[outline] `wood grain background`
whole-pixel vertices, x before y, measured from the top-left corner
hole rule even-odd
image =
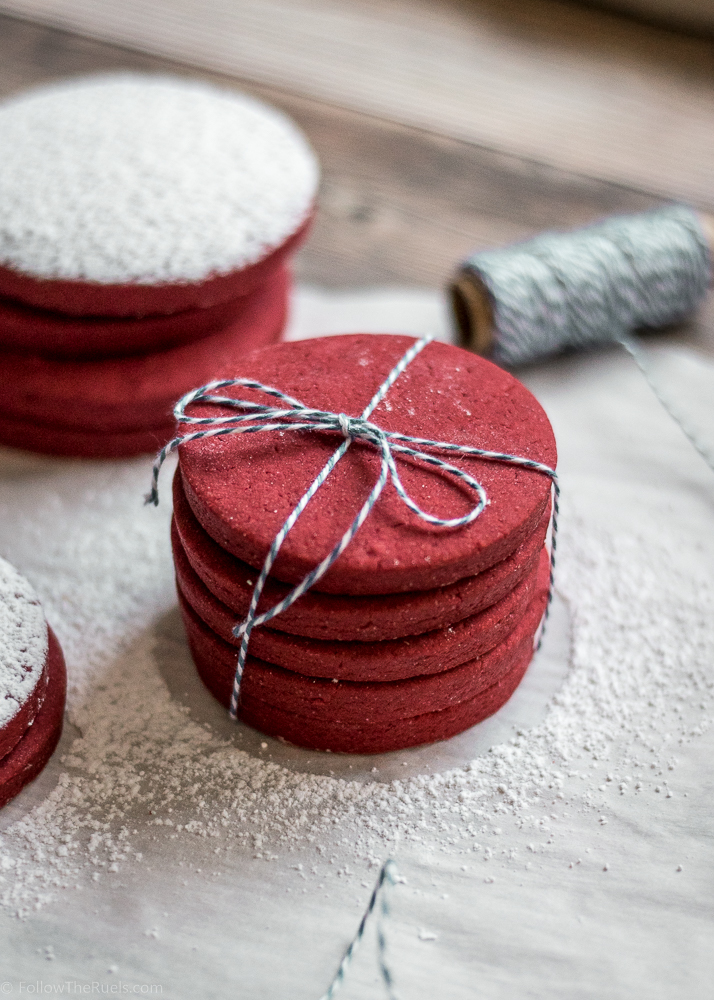
[[[0,8],[46,23],[268,85],[594,177],[712,206],[711,165],[714,159],[714,43],[650,27],[561,0],[131,0],[0,0]]]
[[[714,207],[714,43],[553,0],[512,0],[475,2],[406,0],[264,0],[229,4],[222,0],[126,0],[110,5],[87,0],[0,0],[0,8],[23,16],[0,15],[0,95],[63,76],[102,70],[135,69],[188,73],[246,89],[286,109],[307,132],[323,163],[321,210],[312,238],[298,260],[299,278],[335,288],[380,284],[442,285],[467,251],[519,239],[548,227],[573,227],[612,212],[639,210],[668,199],[685,197],[701,207]],[[714,313],[711,308],[671,335],[714,351]]]

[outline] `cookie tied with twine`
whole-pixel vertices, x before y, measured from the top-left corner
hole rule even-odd
[[[509,556],[486,571],[440,588],[388,594],[355,596],[322,593],[312,589],[281,614],[279,624],[283,634],[324,641],[369,643],[423,634],[459,622],[492,606],[506,597],[537,564],[539,553],[545,542],[550,518],[549,508],[533,534]],[[255,570],[226,551],[206,533],[193,514],[184,493],[180,474],[173,479],[173,520],[172,533],[174,546],[215,600],[224,606],[233,619],[243,620],[249,608],[255,581]],[[291,586],[269,576],[262,598],[272,606],[287,596]]]
[[[243,670],[258,670],[248,652],[252,632],[264,626],[280,629],[280,616],[312,589],[346,597],[432,590],[484,571],[506,559],[540,528],[555,481],[555,444],[547,418],[531,394],[510,375],[458,349],[431,341],[392,336],[352,335],[281,345],[254,353],[244,364],[251,375],[209,384],[186,396],[175,408],[180,432],[158,456],[150,500],[156,504],[159,469],[169,452],[179,450],[178,478],[192,514],[214,543],[256,571],[251,602],[244,620],[233,626],[233,641],[239,646],[230,708],[265,730],[292,738],[308,730],[298,743],[336,750],[342,738],[330,717],[321,744],[310,737],[306,705],[288,696],[301,682],[297,656],[288,671],[274,664],[270,689],[256,689],[255,700],[272,699],[271,718],[285,714],[283,732],[263,720],[262,709],[241,704]],[[354,706],[363,741],[343,749],[371,753],[370,713],[358,703],[363,686],[333,678],[331,683],[347,685],[337,702]],[[211,601],[183,608],[190,637],[208,629],[209,645],[234,651],[201,618]],[[260,599],[271,578],[293,585],[272,608]],[[532,643],[542,612],[533,613],[535,597],[508,624],[514,629],[528,609],[535,619],[526,639]],[[479,663],[472,670],[475,685],[458,697],[465,702],[485,685]],[[376,679],[375,698],[389,698],[387,667]],[[194,650],[204,681],[218,695],[198,647]],[[441,738],[438,718],[429,738]],[[379,661],[379,642],[371,653]],[[415,706],[429,701],[414,696]],[[496,630],[492,642],[505,638]],[[331,646],[329,656],[343,655]],[[408,724],[413,733],[425,728]]]

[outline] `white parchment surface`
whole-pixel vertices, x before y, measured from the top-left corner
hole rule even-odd
[[[519,374],[545,406],[557,434],[564,497],[562,579],[552,627],[519,692],[495,718],[448,743],[373,759],[308,753],[231,725],[194,676],[176,609],[168,541],[169,473],[159,510],[141,508],[152,461],[61,462],[7,451],[0,458],[0,552],[33,582],[65,649],[70,677],[69,717],[61,747],[43,775],[0,814],[0,990],[5,995],[160,995],[167,998],[319,998],[357,925],[383,857],[393,855],[407,883],[395,889],[389,953],[402,998],[658,998],[711,997],[714,848],[712,833],[714,734],[708,726],[714,668],[714,616],[702,626],[706,596],[714,585],[714,477],[661,409],[629,359],[614,350],[567,357]],[[299,289],[289,336],[358,331],[449,334],[444,301],[433,291],[380,290],[345,294]],[[655,370],[714,447],[714,367],[703,359],[650,343]],[[577,755],[572,725],[562,743],[570,763],[541,760],[541,778],[532,770],[533,746],[556,747],[559,729],[581,705],[590,705]],[[369,934],[342,995],[349,1000],[381,995]],[[663,676],[651,694],[623,677],[621,700],[598,701],[599,675],[616,691],[618,669],[638,670],[649,685],[654,664]],[[587,666],[593,678],[588,702],[576,682]],[[361,813],[359,787],[381,802]],[[606,630],[599,662],[585,663],[600,641],[596,629]],[[618,712],[630,720],[618,736]]]

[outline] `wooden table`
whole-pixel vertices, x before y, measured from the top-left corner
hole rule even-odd
[[[433,4],[434,30],[473,29],[476,46],[483,23],[488,25],[488,45],[499,47],[501,62],[514,75],[521,69],[523,94],[536,90],[535,110],[546,115],[552,79],[545,79],[547,53],[554,50],[560,79],[567,80],[571,58],[574,87],[571,112],[575,135],[570,145],[555,134],[550,147],[542,144],[537,124],[504,133],[503,148],[482,138],[492,121],[488,114],[469,120],[467,101],[462,108],[465,138],[454,138],[461,127],[439,113],[438,79],[426,82],[409,107],[384,98],[379,117],[343,105],[376,107],[374,97],[357,86],[339,95],[341,105],[174,61],[0,14],[0,96],[67,75],[117,69],[154,70],[188,73],[243,88],[287,110],[305,130],[321,158],[324,173],[318,222],[296,265],[300,280],[336,288],[383,284],[443,286],[458,261],[472,248],[503,244],[547,228],[577,226],[608,213],[638,211],[689,191],[704,209],[714,204],[701,177],[707,165],[708,123],[714,124],[714,43],[548,0],[504,4]],[[622,107],[613,105],[613,168],[606,164],[607,133],[589,143],[584,137],[589,115],[598,118],[608,85],[600,70],[609,60],[623,81],[640,75],[638,119],[650,117],[644,136],[631,138],[625,92]],[[709,304],[693,322],[662,335],[714,353],[714,308]],[[315,72],[315,84],[290,59],[289,24],[276,27],[288,65],[280,69],[282,81],[293,73],[301,91],[327,92],[329,82]],[[669,136],[650,135],[658,120],[665,125],[678,100],[679,129],[689,146],[681,161],[663,156]],[[376,33],[386,6],[358,4],[363,33],[374,16]],[[427,14],[418,1],[410,8],[400,5],[406,28]],[[81,8],[77,21],[91,28],[91,6],[80,0],[58,6]],[[41,0],[0,4],[45,16]],[[506,95],[492,116],[517,115],[518,106]],[[576,79],[578,30],[582,41],[582,59],[593,71]],[[406,65],[417,36],[413,31],[396,57]],[[409,124],[434,94],[424,128]],[[195,62],[212,63],[211,51],[203,46]],[[293,0],[297,20],[308,4]],[[255,75],[276,76],[276,71],[254,67]],[[660,173],[652,148],[663,150]],[[691,98],[691,122],[685,116],[687,93]],[[145,49],[155,45],[147,24]],[[518,145],[532,155],[517,155],[511,150]],[[174,35],[188,38],[189,23]],[[155,47],[179,48],[171,39]],[[338,81],[336,64],[324,63]],[[296,48],[313,43],[297,38]],[[624,181],[608,179],[614,170]],[[390,73],[375,65],[368,71]]]

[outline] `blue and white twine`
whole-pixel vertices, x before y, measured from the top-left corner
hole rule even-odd
[[[711,470],[714,471],[714,455],[711,449],[703,440],[699,432],[682,412],[678,406],[662,388],[652,375],[644,353],[633,338],[623,336],[616,342],[632,357],[649,386],[664,409],[681,430]]]
[[[580,349],[616,342],[632,356],[657,399],[713,471],[714,454],[652,375],[644,353],[631,334],[639,328],[656,328],[682,320],[698,306],[712,281],[712,254],[699,214],[689,207],[677,204],[644,213],[615,217],[583,229],[564,233],[546,232],[529,241],[472,255],[463,263],[463,271],[477,275],[488,291],[493,315],[492,356],[495,362],[509,367],[539,361],[565,349]]]
[[[523,243],[473,254],[463,264],[464,271],[478,275],[488,291],[493,311],[493,360],[510,367],[537,361],[568,348],[580,349],[615,341],[619,343],[636,329],[660,327],[683,319],[700,303],[712,279],[712,264],[710,246],[697,213],[685,205],[672,205],[649,212],[615,217],[583,229],[565,233],[547,232]]]
[[[368,904],[355,935],[346,950],[335,975],[327,990],[320,1000],[332,1000],[345,979],[347,971],[362,940],[370,918],[378,902],[380,903],[378,916],[377,937],[378,960],[381,976],[388,994],[389,1000],[397,1000],[392,975],[387,962],[387,953],[386,924],[390,916],[389,889],[404,880],[398,874],[395,862],[390,859],[383,864]]]
[[[158,505],[158,481],[161,467],[168,456],[182,445],[201,439],[231,434],[295,431],[300,432],[330,432],[340,434],[344,439],[300,499],[274,538],[255,586],[246,618],[233,629],[234,636],[241,639],[230,706],[230,717],[237,718],[240,690],[252,630],[266,623],[287,609],[309,590],[331,567],[348,546],[374,506],[389,479],[405,506],[427,523],[444,528],[458,528],[473,522],[489,503],[484,488],[475,478],[457,467],[421,449],[455,453],[515,465],[547,475],[551,479],[554,491],[549,604],[552,597],[559,491],[556,472],[547,465],[525,457],[463,445],[420,438],[384,430],[367,419],[406,368],[433,338],[427,336],[415,342],[394,367],[359,417],[310,408],[279,390],[250,379],[238,378],[215,381],[190,392],[177,403],[174,414],[179,424],[197,425],[207,428],[176,436],[161,449],[153,466],[152,483],[146,502]],[[284,598],[269,610],[258,615],[257,608],[270,571],[287,536],[311,500],[355,440],[378,449],[381,457],[380,473],[376,483],[350,526],[328,555]],[[455,477],[476,493],[478,501],[471,511],[460,517],[444,519],[423,510],[404,489],[396,466],[394,453],[410,456]],[[216,394],[218,390],[235,386],[260,391],[281,401],[281,408]],[[216,417],[195,417],[186,413],[186,407],[197,403],[214,405],[242,412]]]

